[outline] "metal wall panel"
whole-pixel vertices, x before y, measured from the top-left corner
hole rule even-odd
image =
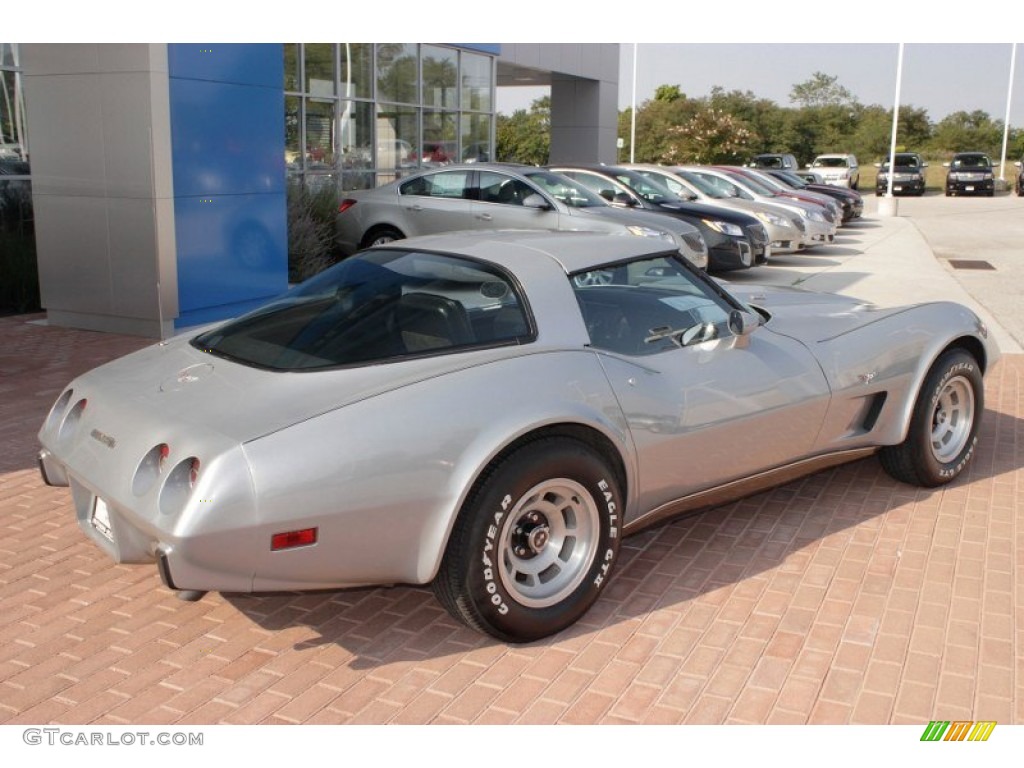
[[[179,309],[177,328],[232,316],[287,289],[287,240],[284,144],[283,52],[281,45],[216,44],[212,45],[180,44],[168,46]]]

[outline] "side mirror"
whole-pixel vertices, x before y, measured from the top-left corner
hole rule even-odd
[[[734,310],[730,312],[728,324],[730,330],[735,336],[742,337],[749,336],[761,323],[761,317],[755,314],[739,310]]]
[[[524,207],[544,210],[550,210],[551,206],[542,196],[536,193],[532,193],[523,199],[522,204]]]
[[[615,204],[624,205],[631,207],[637,206],[637,201],[627,193],[623,191],[619,191],[614,194],[613,201]]]

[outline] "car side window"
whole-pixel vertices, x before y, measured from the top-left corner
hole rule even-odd
[[[646,356],[731,335],[728,324],[731,307],[687,267],[675,258],[666,256],[613,265],[573,274],[570,278],[593,348],[631,356]]]
[[[532,194],[537,194],[536,190],[521,180],[502,174],[489,171],[481,171],[479,185],[479,199],[483,202],[495,203],[507,205],[522,205],[524,200]]]
[[[411,179],[400,186],[399,191],[401,195],[424,196],[463,199],[468,197],[470,171],[449,171],[421,176]]]

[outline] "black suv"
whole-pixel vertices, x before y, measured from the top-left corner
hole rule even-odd
[[[767,169],[775,169],[793,171],[801,169],[794,155],[790,154],[772,153],[762,153],[754,156],[748,164],[748,167]]]
[[[951,162],[943,164],[948,168],[945,190],[946,196],[965,194],[983,194],[990,197],[994,195],[994,175],[991,161],[986,154],[978,152],[965,152],[955,154]]]
[[[899,152],[894,155],[893,195],[904,194],[923,195],[925,190],[925,182],[924,169],[928,167],[918,153]],[[885,157],[882,162],[874,164],[880,169],[876,176],[876,196],[882,196],[887,193],[889,181],[889,158]]]

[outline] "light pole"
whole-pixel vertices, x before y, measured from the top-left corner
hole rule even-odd
[[[898,122],[898,115],[900,100],[904,43],[899,43],[894,106],[889,158],[889,171],[887,179],[887,194],[885,199],[878,202],[878,216],[896,216],[898,212],[898,202],[893,196],[893,188],[895,172],[895,156],[897,140]]]
[[[1007,150],[1010,116],[1012,93],[1014,78],[1016,47],[1017,43],[1013,43],[1011,50],[1011,57],[1007,98],[1001,154],[1000,171],[1000,180],[1005,183],[1005,175],[1004,171],[1005,167]]]

